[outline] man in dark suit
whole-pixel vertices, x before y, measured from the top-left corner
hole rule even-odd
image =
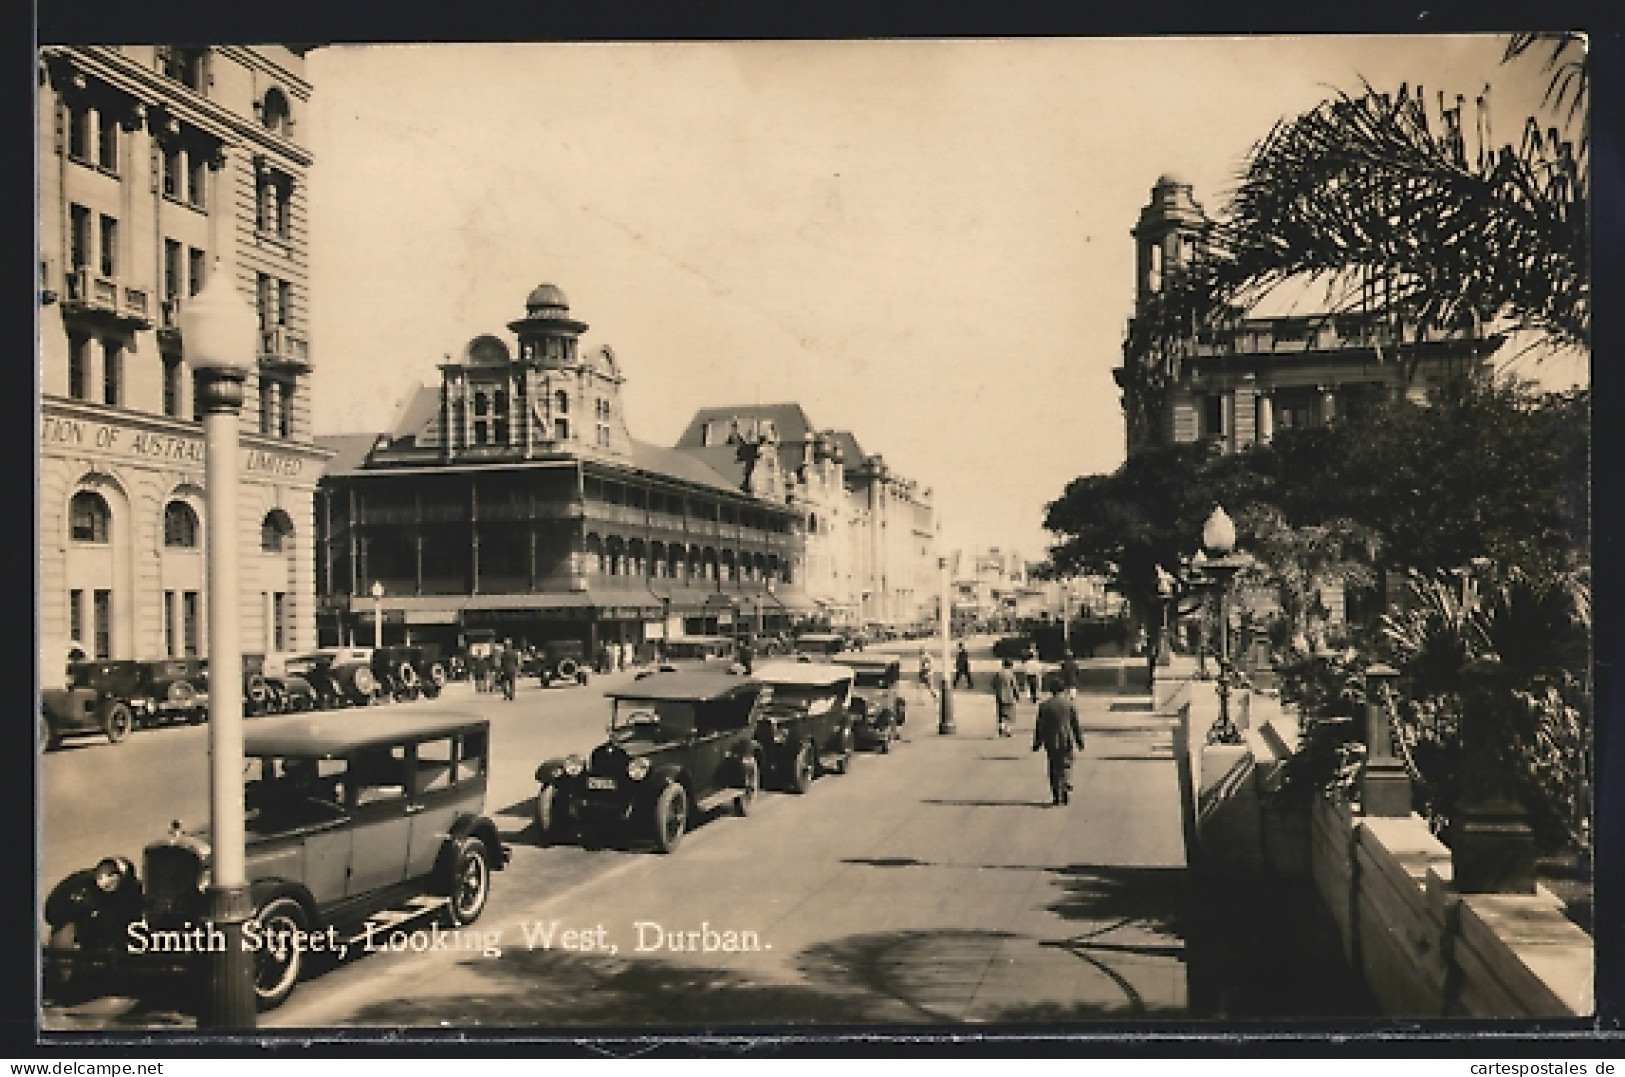
[[[1080,666],[1075,649],[1069,648],[1066,652],[1063,659],[1060,672],[1064,687],[1069,698],[1075,698],[1077,690],[1081,684]]]
[[[1046,753],[1053,806],[1069,804],[1071,766],[1075,752],[1083,747],[1084,739],[1075,706],[1067,694],[1062,679],[1052,675],[1045,684],[1051,695],[1039,707],[1036,718],[1033,746],[1035,752],[1042,748]]]

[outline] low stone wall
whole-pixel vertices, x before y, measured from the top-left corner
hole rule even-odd
[[[1193,869],[1211,878],[1310,879],[1337,927],[1348,966],[1358,971],[1385,1014],[1396,1017],[1573,1018],[1594,1012],[1592,938],[1565,917],[1560,900],[1542,888],[1532,895],[1459,894],[1453,889],[1450,850],[1430,833],[1422,817],[1366,818],[1344,800],[1318,795],[1294,809],[1274,797],[1286,761],[1297,748],[1296,720],[1269,697],[1256,695],[1232,711],[1245,745],[1207,745],[1204,737],[1218,711],[1212,684],[1192,681],[1156,701],[1165,713],[1178,713],[1175,739],[1186,818],[1187,853]]]

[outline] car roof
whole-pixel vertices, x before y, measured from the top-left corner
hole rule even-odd
[[[847,655],[843,654],[839,662],[856,670],[867,670],[882,669],[901,665],[900,657],[880,655],[869,657],[858,655]]]
[[[397,743],[468,730],[485,730],[490,723],[485,718],[460,714],[425,712],[403,714],[391,708],[370,712],[326,712],[297,716],[284,716],[253,723],[244,732],[244,751],[247,756],[306,756],[328,758],[343,756],[364,748],[386,746]]]
[[[758,663],[752,670],[753,677],[769,684],[826,685],[849,679],[855,675],[853,670],[842,664],[830,663],[781,662]]]
[[[735,642],[733,637],[720,635],[686,635],[671,637],[667,642],[672,644],[691,643],[731,643]]]
[[[604,693],[610,698],[620,700],[677,700],[710,701],[724,699],[737,694],[746,689],[759,690],[761,686],[760,680],[722,672],[685,671],[661,671],[640,679],[622,688]]]
[[[803,633],[796,637],[797,641],[811,640],[820,641],[845,640],[845,636],[838,633]]]

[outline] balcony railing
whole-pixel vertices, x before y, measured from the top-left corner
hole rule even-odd
[[[284,326],[276,326],[261,331],[260,359],[263,364],[294,367],[307,371],[310,367],[309,346],[307,341]]]
[[[80,265],[65,273],[64,310],[74,313],[99,315],[140,328],[149,328],[153,324],[149,292],[143,289],[125,286],[116,278],[96,274],[90,266]]]

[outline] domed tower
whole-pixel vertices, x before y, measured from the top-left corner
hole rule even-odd
[[[1172,173],[1166,173],[1159,177],[1152,189],[1150,202],[1142,210],[1132,234],[1136,241],[1136,308],[1142,312],[1152,298],[1163,290],[1170,274],[1193,259],[1208,220],[1202,206],[1194,200],[1191,185]]]
[[[555,284],[542,283],[526,297],[526,316],[508,324],[518,339],[517,369],[525,408],[525,447],[527,454],[565,452],[625,457],[631,454],[631,442],[622,411],[621,388],[624,378],[613,350],[606,345],[581,353],[579,339],[589,326],[571,317],[567,298]]]
[[[570,317],[568,301],[561,290],[552,283],[542,283],[531,292],[526,301],[526,316],[510,323],[508,328],[516,334],[519,342],[519,361],[539,369],[547,368],[558,369],[576,365],[578,340],[589,326]]]

